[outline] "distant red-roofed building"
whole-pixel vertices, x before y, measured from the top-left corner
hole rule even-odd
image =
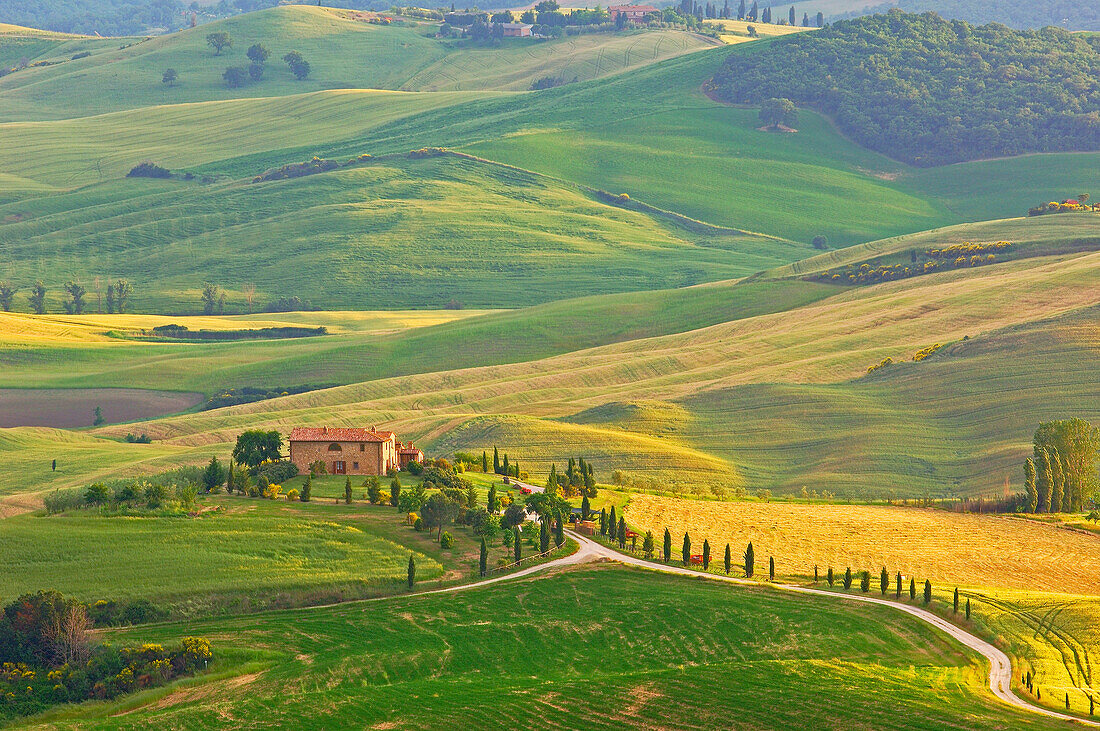
[[[412,460],[423,461],[423,453],[410,442],[401,445],[393,432],[373,429],[337,427],[297,427],[292,430],[289,440],[290,446],[290,459],[298,468],[300,472],[307,472],[311,464],[317,461],[323,462],[329,474],[382,475],[405,466]]]
[[[659,9],[650,5],[617,5],[608,7],[611,21],[616,22],[621,14],[627,22],[646,22],[648,15],[660,13]]]

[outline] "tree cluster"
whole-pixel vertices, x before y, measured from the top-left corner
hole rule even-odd
[[[709,84],[711,92],[730,102],[758,104],[770,98],[786,98],[832,115],[841,131],[866,147],[918,166],[932,166],[982,158],[1054,151],[1090,151],[1100,149],[1100,39],[1048,27],[1038,31],[1016,31],[997,24],[976,27],[962,21],[946,21],[932,13],[918,15],[892,10],[886,14],[838,22],[816,33],[792,34],[752,53],[731,55]]]
[[[1033,439],[1033,456],[1024,461],[1025,484],[1024,505],[1026,512],[1039,513],[1075,512],[1081,510],[1093,497],[1097,490],[1097,454],[1100,449],[1100,429],[1080,418],[1040,423]]]
[[[582,496],[590,499],[596,497],[598,491],[595,483],[593,467],[583,457],[576,459],[570,457],[564,474],[558,474],[556,464],[552,464],[546,485],[547,491],[568,498]]]

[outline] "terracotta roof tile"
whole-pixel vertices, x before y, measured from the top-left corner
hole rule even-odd
[[[290,441],[317,442],[345,441],[352,442],[382,442],[387,441],[395,435],[391,432],[375,432],[362,428],[346,428],[340,427],[336,428],[322,427],[295,427],[290,434]]]

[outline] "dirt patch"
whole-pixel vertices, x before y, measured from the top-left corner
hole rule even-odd
[[[27,426],[38,426],[60,428],[72,428],[93,426],[95,407],[100,408],[107,423],[118,423],[152,418],[187,410],[204,400],[202,394],[123,388],[93,388],[89,389],[0,389],[0,428]]]
[[[653,683],[647,683],[633,687],[629,693],[630,703],[622,707],[620,712],[623,720],[634,718],[641,712],[646,704],[655,699],[662,697],[662,694],[655,689]]]
[[[3,223],[13,223],[23,221],[26,215],[22,213],[13,213],[15,214],[10,214],[4,217]]]
[[[0,498],[0,519],[12,517],[22,514],[36,511],[43,508],[42,499],[36,496],[20,495],[14,495]]]
[[[239,676],[223,681],[210,681],[197,686],[179,689],[168,694],[153,703],[126,710],[113,715],[119,716],[126,715],[135,711],[160,710],[182,703],[202,700],[223,689],[234,690],[250,684],[259,678],[262,673],[258,672]]]
[[[797,129],[781,124],[776,126],[768,125],[756,128],[759,131],[774,133],[798,133]]]

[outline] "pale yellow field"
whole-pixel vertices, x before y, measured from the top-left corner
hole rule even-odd
[[[26,344],[46,342],[67,343],[110,342],[127,342],[108,336],[109,332],[129,333],[169,324],[180,324],[192,330],[229,330],[292,326],[314,327],[325,326],[331,334],[356,333],[381,335],[419,327],[424,327],[487,314],[488,310],[395,310],[391,311],[334,311],[279,313],[227,316],[171,316],[136,314],[111,315],[101,314],[69,315],[56,314],[38,315],[0,312],[0,344]]]
[[[734,19],[708,19],[703,23],[719,31],[721,40],[728,44],[744,43],[755,39],[748,35],[747,29],[750,25],[754,27],[759,37],[781,36],[801,32],[816,30],[816,28],[808,28],[798,25],[794,26],[742,21]]]
[[[685,530],[690,533],[694,545],[701,546],[704,539],[710,540],[713,555],[720,556],[727,541],[738,558],[749,541],[753,542],[758,564],[766,564],[768,556],[776,557],[777,573],[788,575],[811,575],[815,564],[824,572],[830,566],[840,573],[850,566],[854,571],[869,570],[875,576],[884,565],[892,576],[900,569],[904,576],[931,580],[934,586],[988,587],[1100,595],[1100,538],[1022,519],[949,513],[945,511],[885,506],[766,503],[761,501],[707,502],[635,494],[626,508],[626,518],[632,525],[660,536],[667,526],[678,548]]]

